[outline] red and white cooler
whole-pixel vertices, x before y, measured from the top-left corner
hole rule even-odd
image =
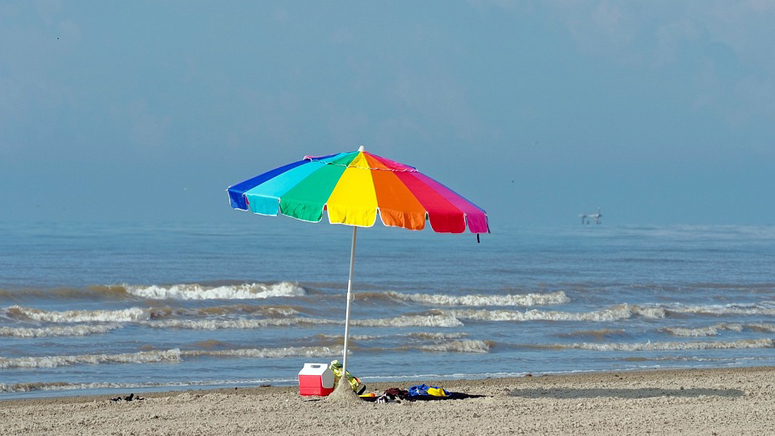
[[[334,374],[330,369],[328,364],[320,363],[306,363],[298,375],[299,379],[299,383],[300,395],[305,396],[328,396],[334,389]]]

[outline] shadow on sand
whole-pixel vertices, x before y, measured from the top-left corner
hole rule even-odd
[[[632,399],[662,397],[688,397],[711,396],[732,398],[744,396],[744,392],[736,389],[707,389],[703,388],[685,389],[668,389],[650,388],[628,389],[605,389],[601,388],[593,389],[550,388],[546,389],[514,389],[508,394],[512,396],[528,398],[556,398],[560,399],[565,398],[569,399],[576,398],[628,398]]]

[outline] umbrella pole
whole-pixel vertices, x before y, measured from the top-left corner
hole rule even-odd
[[[353,232],[351,249],[351,253],[349,275],[347,293],[345,327],[343,353],[342,374],[342,378],[347,383],[347,354],[349,334],[349,326],[351,295],[352,285],[353,281],[354,261],[356,243],[357,227],[353,225]]]

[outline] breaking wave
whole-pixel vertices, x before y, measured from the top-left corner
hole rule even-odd
[[[244,380],[212,380],[177,382],[162,382],[128,383],[98,382],[86,383],[56,382],[33,382],[6,384],[0,382],[0,393],[14,393],[44,391],[79,390],[98,389],[133,389],[189,387],[208,386],[218,386],[249,383],[251,384],[267,382],[271,380],[261,379],[252,379]]]
[[[457,310],[433,310],[429,312],[453,317],[457,319],[485,321],[587,321],[602,322],[628,319],[635,315],[652,319],[658,319],[666,317],[663,309],[645,307],[634,305],[623,304],[602,310],[587,312],[572,312],[529,310],[524,312],[507,310],[477,310],[473,309]]]
[[[8,384],[0,383],[0,393],[16,393],[42,391],[82,390],[85,389],[117,389],[140,388],[175,386],[175,384],[159,383],[136,384],[132,383],[102,383],[98,382],[92,383],[47,382],[29,382],[25,383],[20,383]]]
[[[770,305],[756,304],[747,304],[743,305],[737,304],[729,305],[692,305],[688,306],[682,305],[673,305],[664,307],[669,312],[690,314],[713,315],[764,315],[771,316],[775,315],[775,308]]]
[[[311,357],[335,357],[340,355],[341,350],[323,346],[316,347],[297,347],[275,348],[242,349],[220,350],[215,351],[209,350],[197,350],[181,351],[181,357],[199,357],[203,356],[214,357],[266,358]],[[411,349],[432,352],[488,353],[491,345],[485,341],[475,340],[460,340],[438,344],[408,347],[407,349]]]
[[[12,291],[0,289],[0,299],[13,300],[43,299],[56,300],[125,300],[134,298],[184,300],[237,299],[262,299],[276,297],[290,297],[307,295],[305,289],[298,283],[285,281],[276,283],[252,283],[217,285],[183,284],[142,286],[138,285],[107,285],[91,286],[84,288],[26,289]]]
[[[743,331],[743,325],[739,324],[715,324],[717,325],[703,327],[693,328],[669,327],[665,327],[658,330],[675,336],[688,337],[698,337],[717,336],[720,331],[724,330],[740,332]]]
[[[175,320],[145,321],[141,324],[155,328],[171,328],[205,330],[234,329],[255,329],[271,327],[298,325],[343,325],[345,320],[339,320],[312,318],[293,317],[291,318],[267,319],[206,320]],[[464,325],[459,320],[451,316],[433,315],[412,315],[392,318],[376,319],[350,320],[350,325],[365,327],[456,327]]]
[[[251,315],[261,315],[271,317],[287,317],[297,315],[301,312],[295,308],[287,306],[257,306],[241,304],[236,305],[216,306],[197,308],[173,308],[167,307],[157,308],[153,308],[151,314],[151,319],[159,319],[173,317],[202,317],[241,314],[242,315],[246,314]]]
[[[759,323],[757,324],[747,324],[745,327],[755,331],[775,333],[775,324],[769,324]]]
[[[730,331],[741,332],[744,330],[751,330],[761,332],[775,332],[775,324],[767,324],[760,323],[756,324],[718,324],[710,326],[695,328],[665,327],[658,330],[675,336],[692,337],[716,336],[722,331]]]
[[[8,384],[0,383],[0,393],[11,393],[26,392],[41,391],[58,390],[81,389],[86,389],[90,388],[92,384],[77,384],[65,382],[29,382],[27,383],[20,383]]]
[[[341,351],[332,349],[328,347],[287,347],[283,348],[267,348],[251,349],[211,350],[195,350],[181,351],[181,355],[195,357],[203,356],[222,357],[262,358],[277,358],[300,357],[328,357],[340,355]]]
[[[103,322],[132,322],[146,320],[151,318],[151,310],[134,307],[132,308],[116,310],[82,310],[52,311],[16,306],[12,306],[6,309],[6,314],[11,318],[31,320],[43,322],[60,323]]]
[[[472,295],[456,296],[441,294],[423,294],[419,293],[409,294],[392,291],[388,291],[381,294],[383,295],[398,300],[429,305],[456,306],[522,306],[553,305],[569,303],[571,301],[563,291],[546,294],[500,295]],[[373,297],[379,293],[368,293],[366,297]]]
[[[445,315],[411,315],[392,318],[377,319],[355,320],[350,321],[351,325],[365,327],[457,327],[464,324],[453,316]]]
[[[28,328],[0,327],[0,337],[32,338],[45,337],[83,336],[98,334],[103,334],[121,327],[119,324],[106,324],[104,325],[86,325],[64,326],[57,326],[37,328]]]
[[[132,363],[180,362],[181,353],[179,349],[172,349],[163,351],[144,351],[133,353],[109,354],[92,354],[57,356],[28,357],[12,358],[0,358],[0,368],[51,368],[81,364]]]
[[[188,350],[172,349],[168,350],[144,351],[133,353],[111,354],[93,354],[58,356],[24,357],[16,358],[0,358],[0,368],[52,368],[84,364],[140,364],[164,362],[181,362],[183,357],[200,357],[204,356],[219,357],[268,358],[307,357],[325,357],[336,356],[339,352],[326,347],[287,347],[283,348],[238,349],[228,350]]]
[[[201,308],[172,308],[168,307],[146,308],[133,307],[125,309],[111,310],[81,310],[53,311],[17,306],[8,307],[5,312],[8,317],[21,320],[55,323],[111,322],[139,322],[158,319],[182,317],[204,317],[237,314],[257,314],[269,317],[289,317],[300,314],[299,310],[289,307],[278,307],[236,305],[232,306],[220,306]],[[289,325],[293,323],[283,324],[281,320],[277,325]]]
[[[382,339],[399,337],[400,338],[407,338],[438,341],[453,339],[459,339],[467,336],[467,333],[462,332],[450,333],[424,332],[410,332],[412,333],[407,333],[391,335],[349,335],[350,340],[361,340],[361,341]],[[314,336],[318,338],[332,340],[343,340],[344,335],[334,335],[321,334]]]
[[[37,300],[41,299],[54,300],[88,300],[92,301],[96,300],[113,299],[121,300],[130,297],[126,292],[124,288],[120,286],[92,286],[85,288],[72,288],[34,289],[0,290],[0,299],[9,300]]]
[[[256,329],[268,327],[299,325],[330,324],[343,324],[343,321],[338,321],[326,319],[304,318],[297,317],[293,318],[265,319],[245,319],[223,320],[186,320],[180,319],[142,322],[143,325],[154,328],[175,328],[180,329],[203,330],[238,329]]]
[[[479,340],[461,340],[457,341],[454,341],[438,344],[417,346],[412,348],[423,351],[430,352],[445,352],[468,353],[485,353],[489,352],[491,345],[487,342]]]
[[[609,344],[593,343],[557,344],[545,347],[545,348],[566,349],[577,349],[599,351],[657,351],[680,350],[701,350],[726,349],[775,348],[774,340],[765,338],[763,339],[757,339],[730,341],[711,341],[689,342],[658,342],[636,343],[607,343]]]
[[[459,339],[467,336],[467,333],[462,332],[452,333],[423,332],[422,332],[414,332],[401,335],[405,337],[423,339],[436,340]]]
[[[125,286],[127,292],[135,296],[148,299],[198,300],[223,299],[263,299],[277,297],[293,297],[306,295],[304,288],[297,283],[291,282],[280,282],[272,284],[257,283],[209,287],[196,284],[177,284],[169,286]]]
[[[625,330],[621,329],[597,329],[593,330],[581,330],[566,332],[558,333],[557,336],[567,338],[580,338],[582,337],[593,338],[597,340],[602,340],[610,337],[621,336],[625,334]]]

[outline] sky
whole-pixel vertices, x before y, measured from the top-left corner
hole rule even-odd
[[[306,156],[352,151],[363,145],[369,152],[416,167],[487,210],[493,230],[503,224],[545,225],[578,224],[580,213],[602,211],[604,225],[728,224],[775,225],[775,31],[775,2],[767,0],[600,1],[596,0],[342,1],[54,1],[5,0],[0,5],[0,221],[165,222],[227,222],[240,215],[229,207],[226,187]]]

